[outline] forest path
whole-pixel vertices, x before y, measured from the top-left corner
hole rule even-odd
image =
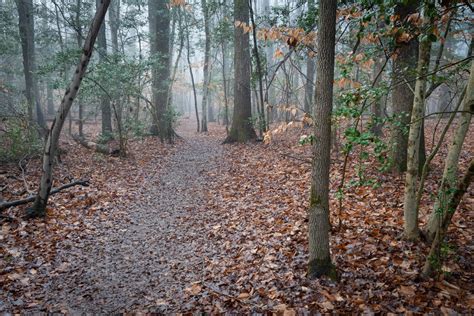
[[[185,289],[203,277],[205,257],[211,250],[205,228],[208,221],[204,212],[200,212],[204,206],[208,173],[219,174],[221,168],[219,158],[223,151],[218,138],[196,133],[195,126],[188,120],[178,128],[178,133],[183,139],[173,155],[158,173],[148,174],[143,194],[128,206],[120,206],[130,208],[128,216],[112,225],[103,225],[94,236],[77,246],[73,245],[71,249],[62,251],[60,260],[66,262],[64,272],[54,277],[47,290],[47,301],[51,311],[60,311],[72,313],[109,313],[127,311],[154,311],[169,312],[178,307],[185,308],[187,295]],[[145,170],[153,170],[153,166],[145,166]]]

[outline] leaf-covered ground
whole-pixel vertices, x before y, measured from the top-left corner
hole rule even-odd
[[[101,156],[65,140],[62,147],[66,150],[56,178],[65,183],[71,178],[91,178],[91,187],[76,187],[52,197],[46,220],[25,221],[20,217],[24,207],[10,208],[2,221],[0,257],[0,311],[19,312],[107,313],[126,312],[274,312],[287,315],[312,312],[452,312],[471,313],[474,306],[472,252],[474,194],[472,188],[465,197],[450,231],[448,257],[444,268],[446,272],[440,280],[421,280],[417,277],[428,250],[427,245],[401,241],[403,178],[377,172],[375,161],[366,162],[366,176],[378,179],[379,187],[355,186],[346,189],[341,212],[335,194],[341,175],[342,156],[334,156],[331,177],[332,232],[331,241],[332,254],[341,276],[340,282],[306,279],[307,247],[307,208],[310,166],[306,161],[311,155],[309,146],[298,146],[299,135],[309,132],[298,128],[274,138],[271,144],[220,145],[226,131],[214,124],[207,135],[197,135],[190,121],[183,121],[177,132],[184,137],[174,145],[164,145],[152,138],[133,141],[130,146],[134,155],[126,159]],[[7,187],[2,193],[5,200],[17,199],[25,186],[21,171],[16,165],[2,166],[0,177]],[[432,205],[447,148],[445,145],[433,163],[421,209],[423,223]],[[33,159],[27,167],[25,178],[30,189],[35,188],[39,162]],[[472,156],[474,137],[471,129],[462,157],[463,167]],[[350,158],[348,178],[356,178],[357,154]],[[431,148],[433,125],[430,121],[427,125],[427,149]]]

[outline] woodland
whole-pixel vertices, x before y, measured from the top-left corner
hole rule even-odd
[[[468,0],[360,0],[0,0],[0,313],[4,314],[247,314],[302,315],[326,313],[409,314],[472,314],[474,307],[474,188],[474,137],[471,119],[474,112],[474,7]]]

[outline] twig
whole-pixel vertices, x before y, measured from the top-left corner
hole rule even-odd
[[[2,210],[6,209],[10,207],[16,206],[28,203],[34,201],[36,197],[35,195],[28,197],[24,199],[14,201],[6,202],[0,204],[0,210]],[[89,180],[79,180],[61,186],[52,190],[51,189],[50,195],[56,194],[57,193],[65,189],[78,185],[85,186],[89,186]]]

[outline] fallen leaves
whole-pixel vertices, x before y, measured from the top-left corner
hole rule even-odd
[[[427,250],[423,244],[416,244],[397,239],[402,229],[402,179],[390,174],[377,174],[372,161],[367,162],[367,172],[380,181],[380,187],[354,186],[346,189],[342,214],[332,214],[331,221],[337,225],[340,216],[343,228],[333,230],[330,239],[333,260],[342,276],[338,284],[325,280],[308,280],[306,276],[307,253],[307,214],[310,165],[281,154],[290,152],[296,157],[311,157],[311,147],[298,145],[299,136],[309,131],[291,128],[274,134],[271,144],[253,144],[216,147],[223,151],[218,165],[200,164],[188,157],[174,156],[181,148],[164,148],[150,140],[130,144],[142,155],[126,160],[100,156],[72,147],[68,151],[87,158],[80,162],[66,155],[63,173],[68,169],[76,178],[87,172],[92,175],[91,188],[74,190],[71,194],[54,197],[46,219],[26,223],[18,215],[20,208],[8,211],[13,220],[1,223],[0,283],[5,292],[0,296],[14,311],[37,310],[68,311],[66,306],[47,306],[42,300],[45,285],[54,276],[59,279],[66,276],[72,279],[83,297],[77,298],[101,304],[97,298],[101,279],[86,285],[81,271],[71,271],[74,263],[57,256],[68,247],[71,253],[88,239],[91,243],[116,244],[115,236],[122,234],[134,235],[133,229],[142,227],[125,221],[124,212],[138,212],[128,208],[132,203],[141,203],[140,212],[154,212],[158,195],[143,194],[143,186],[170,186],[169,179],[163,184],[150,174],[164,172],[155,169],[163,159],[182,159],[194,169],[199,169],[200,185],[205,184],[205,193],[186,190],[190,182],[173,187],[174,199],[187,199],[182,211],[165,210],[179,214],[169,232],[146,235],[151,246],[154,238],[169,239],[169,252],[178,251],[178,259],[145,245],[147,260],[152,260],[160,273],[149,275],[142,258],[125,252],[121,257],[125,266],[130,266],[129,276],[136,272],[133,288],[144,301],[123,306],[121,311],[141,311],[171,313],[200,311],[210,313],[270,313],[288,316],[309,313],[428,313],[440,311],[445,314],[472,312],[474,299],[470,285],[470,251],[472,243],[472,190],[462,206],[464,211],[456,214],[449,242],[458,246],[445,263],[450,271],[440,281],[418,280],[418,272],[424,261]],[[335,194],[341,175],[339,157],[334,157],[331,173],[331,207],[337,207]],[[436,180],[442,171],[442,159],[435,159],[426,190],[436,192]],[[420,210],[424,221],[432,205],[429,196],[424,196]],[[357,157],[351,155],[348,177],[354,177]],[[216,142],[224,136],[222,127],[218,132],[212,131],[209,140]],[[164,288],[172,288],[173,297],[167,297]],[[429,120],[426,127],[427,135],[433,130]],[[469,154],[462,154],[463,161],[469,160]],[[156,152],[163,152],[163,158],[156,158]],[[118,280],[125,278],[121,274],[112,276]],[[182,254],[178,249],[193,249]],[[474,146],[472,139],[466,148]],[[78,254],[93,252],[86,249]]]

